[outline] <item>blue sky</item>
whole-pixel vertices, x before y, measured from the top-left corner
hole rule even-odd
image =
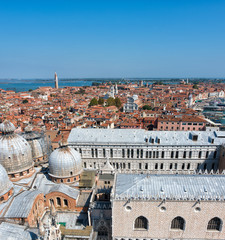
[[[84,0],[44,1],[39,0],[25,1],[0,0],[0,78],[53,78],[55,70],[60,77],[70,78],[101,77],[225,77],[225,0],[220,0],[123,0],[96,0],[88,1]]]

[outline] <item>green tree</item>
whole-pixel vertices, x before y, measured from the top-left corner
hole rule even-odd
[[[34,90],[30,89],[29,88],[29,92],[32,92]]]
[[[115,104],[115,99],[111,97],[110,96],[107,100],[106,105],[109,106],[114,106]]]
[[[148,105],[144,105],[142,109],[145,110],[152,110],[152,107]]]
[[[92,98],[89,104],[89,106],[93,106],[98,105],[98,102],[96,98]]]
[[[120,99],[117,97],[115,99],[115,106],[118,108],[120,108],[122,104]]]
[[[25,99],[21,102],[24,104],[28,103],[28,101],[29,100]]]
[[[103,98],[99,98],[98,101],[98,103],[99,105],[103,105],[104,103],[104,99]]]
[[[198,85],[196,84],[194,84],[193,87],[193,89],[198,89]]]

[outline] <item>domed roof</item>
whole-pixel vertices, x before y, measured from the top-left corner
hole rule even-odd
[[[3,134],[12,133],[14,132],[16,128],[15,127],[10,121],[6,120],[4,122],[0,124],[0,130],[2,133]]]
[[[59,148],[53,151],[50,156],[49,161],[49,175],[57,177],[62,177],[62,178],[74,176],[80,174],[82,170],[82,162],[80,154],[74,149],[68,146],[63,145]]]
[[[30,125],[29,125],[23,130],[25,130],[22,134],[23,137],[27,140],[31,140],[41,138],[41,133],[37,132],[38,131],[33,131],[33,127]]]
[[[47,154],[48,152],[47,147],[48,149],[48,143],[45,135],[43,134],[45,133],[40,133],[36,131],[32,131],[32,129],[33,129],[31,125],[29,125],[25,128],[25,132],[22,133],[22,137],[26,139],[30,145],[32,150],[32,154],[33,158],[38,158],[43,156]]]
[[[1,196],[8,192],[13,186],[12,182],[9,179],[6,171],[2,165],[0,163],[0,196]]]
[[[3,133],[0,137],[0,162],[6,170],[8,174],[10,174],[24,171],[32,167],[34,163],[33,163],[31,150],[30,146],[26,140],[22,137],[17,134],[14,133],[14,129],[15,129],[14,125],[8,121],[6,121],[1,124],[0,129]]]

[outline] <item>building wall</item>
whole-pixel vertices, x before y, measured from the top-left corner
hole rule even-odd
[[[59,209],[64,210],[81,211],[82,209],[83,208],[76,207],[76,199],[74,199],[68,196],[67,195],[60,192],[52,192],[48,194],[46,194],[46,206],[49,207],[50,207],[50,200],[53,200],[53,203],[56,209],[61,210]],[[58,204],[57,198],[59,198],[61,204]],[[68,201],[67,202],[67,204],[66,204],[64,200]]]
[[[4,202],[8,201],[8,200],[12,195],[14,191],[14,190],[12,187],[9,191],[4,194],[5,195],[0,196],[0,204]]]
[[[57,178],[49,175],[52,181],[58,183],[70,184],[76,182],[74,181],[79,181],[80,177],[80,175],[72,176],[73,177],[61,178]]]
[[[30,227],[37,227],[37,222],[38,224],[39,219],[41,219],[44,213],[45,209],[44,196],[43,194],[39,194],[35,200],[33,204],[32,208],[27,218],[27,221]]]
[[[183,122],[173,121],[158,121],[158,123],[157,130],[166,131],[203,131],[205,128],[206,123]]]
[[[220,147],[213,145],[203,146],[199,145],[175,146],[164,146],[156,144],[153,146],[140,145],[136,146],[126,145],[99,145],[81,144],[72,146],[80,153],[83,161],[83,168],[90,168],[99,169],[105,165],[107,157],[108,158],[112,166],[117,170],[121,172],[147,172],[168,171],[166,172],[175,171],[173,172],[182,171],[207,170],[209,171],[213,169],[217,171],[220,152]]]
[[[35,172],[34,167],[32,167],[22,172],[14,173],[15,174],[10,174],[8,175],[10,180],[10,181],[15,182],[20,180],[24,178],[28,178],[32,176],[34,173]]]
[[[160,201],[145,201],[141,200],[137,201],[131,201],[130,203],[126,203],[126,201],[121,201],[117,200],[113,201],[112,218],[112,233],[113,239],[119,239],[123,238],[136,239],[150,238],[165,239],[183,238],[188,239],[225,239],[225,227],[223,223],[222,231],[217,231],[207,230],[208,223],[212,218],[216,217],[220,218],[224,222],[225,220],[225,207],[224,202],[208,201],[197,203],[199,202],[187,201],[165,201],[165,204]],[[140,216],[145,216],[148,220],[148,230],[134,230],[134,220]],[[171,221],[178,216],[179,216],[185,219],[185,230],[171,230]],[[125,208],[128,206],[132,207],[130,211]],[[162,207],[166,207],[166,211],[162,211]],[[200,211],[195,210],[198,207]]]

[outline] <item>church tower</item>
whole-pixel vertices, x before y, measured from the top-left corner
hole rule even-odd
[[[55,74],[55,88],[58,89],[58,77],[56,71]]]

